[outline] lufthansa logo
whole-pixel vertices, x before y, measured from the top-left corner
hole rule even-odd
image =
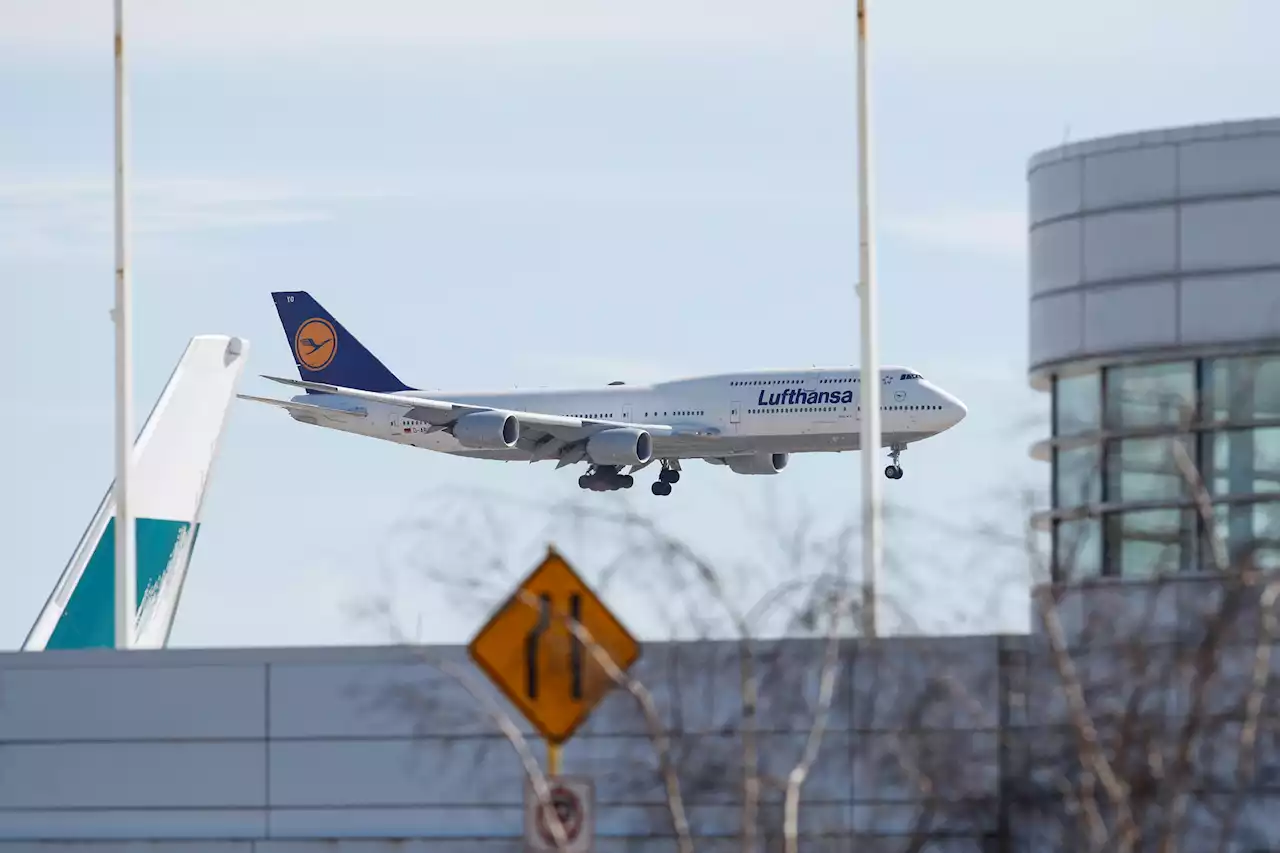
[[[320,371],[327,367],[335,356],[337,343],[335,329],[326,319],[312,318],[302,323],[295,336],[294,351],[299,363],[312,371]]]
[[[897,391],[899,392],[895,392],[894,399],[898,402],[902,402],[905,398],[905,392],[901,391]]]

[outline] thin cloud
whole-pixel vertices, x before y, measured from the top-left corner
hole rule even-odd
[[[588,385],[603,385],[613,381],[622,381],[631,384],[646,383],[674,378],[684,373],[657,361],[547,354],[529,353],[521,356],[521,370],[531,369],[552,374],[557,383],[574,383]]]
[[[251,52],[280,56],[287,53],[396,47],[449,49],[497,46],[629,45],[780,49],[798,52],[854,50],[854,0],[812,0],[801,5],[773,0],[652,0],[643,4],[604,3],[593,0],[469,0],[463,4],[421,0],[369,0],[359,5],[340,0],[228,0],[214,4],[173,3],[169,0],[130,0],[127,44],[149,53],[235,55]],[[1208,4],[1186,0],[1080,0],[1066,5],[1018,0],[900,0],[876,2],[869,13],[875,54],[908,62],[965,62],[985,64],[1174,64],[1232,62],[1261,51],[1280,14],[1263,3],[1228,2]],[[111,5],[97,0],[0,0],[0,49],[13,52],[102,52],[112,33]]]
[[[645,4],[615,4],[586,0],[552,0],[534,5],[520,0],[469,0],[465,3],[424,2],[420,0],[368,0],[358,6],[342,0],[227,0],[216,4],[171,3],[166,0],[130,0],[127,42],[147,50],[237,52],[251,49],[284,52],[321,47],[458,46],[565,43],[678,43],[809,44],[828,39],[832,27],[852,22],[852,7],[840,0],[815,0],[801,13],[769,0],[654,0]],[[96,0],[60,0],[55,4],[3,0],[5,22],[0,42],[27,49],[80,50],[97,46],[112,33],[111,7]]]
[[[333,218],[332,205],[338,201],[387,197],[391,195],[374,192],[317,192],[245,182],[201,179],[138,181],[130,192],[130,232],[136,234],[184,233],[216,230],[249,229],[320,222]],[[97,252],[108,242],[113,229],[112,186],[108,181],[63,179],[45,180],[0,180],[0,256],[45,257],[79,251]]]
[[[887,232],[907,240],[939,249],[986,255],[1015,260],[1025,256],[1027,237],[1025,212],[1017,211],[989,210],[941,210],[912,214],[886,215],[884,225]]]

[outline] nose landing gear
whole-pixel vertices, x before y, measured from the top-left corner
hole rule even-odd
[[[903,476],[903,470],[899,462],[900,455],[906,448],[906,444],[893,444],[890,449],[890,454],[891,464],[885,468],[884,472],[886,477],[893,480],[900,480]]]

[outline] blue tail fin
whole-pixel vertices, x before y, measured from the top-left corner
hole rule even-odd
[[[320,382],[358,390],[386,393],[393,393],[411,389],[401,381],[373,355],[306,291],[271,293],[301,379],[305,381]]]

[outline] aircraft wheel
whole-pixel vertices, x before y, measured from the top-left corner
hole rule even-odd
[[[902,478],[903,472],[900,466],[894,465],[886,466],[885,472],[885,476],[890,479],[896,480]]]
[[[629,489],[633,487],[634,483],[634,477],[631,475],[624,475],[619,478],[620,487],[624,489]]]
[[[579,487],[582,489],[589,489],[591,486],[590,476],[586,475],[581,475],[578,480]]]
[[[651,489],[652,493],[656,496],[666,496],[671,494],[672,488],[669,483],[659,481],[652,484]]]
[[[680,478],[680,472],[672,469],[664,469],[659,473],[659,478],[661,482],[673,485],[679,482]]]

